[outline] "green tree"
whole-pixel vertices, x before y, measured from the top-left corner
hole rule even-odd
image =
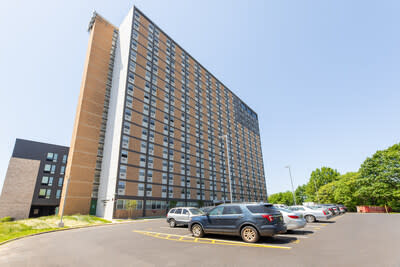
[[[340,176],[336,184],[336,188],[334,194],[335,203],[343,204],[351,211],[355,211],[357,205],[364,204],[359,197],[355,194],[359,183],[360,175],[358,172],[349,172]]]
[[[400,183],[400,143],[392,146],[385,150],[378,151],[371,157],[366,159],[359,169],[361,179],[359,179],[358,187],[355,193],[356,196],[362,199],[367,203],[364,204],[387,206],[394,206],[399,205],[400,197],[399,199]]]
[[[303,185],[300,186],[299,185],[295,191],[296,203],[299,205],[301,205],[306,199],[307,198],[306,193],[306,184]]]
[[[268,198],[269,203],[277,204],[294,205],[293,200],[293,196],[291,191],[285,191],[287,192],[282,192],[274,194],[271,194]]]
[[[319,202],[324,204],[335,203],[335,201],[334,194],[337,187],[337,185],[339,181],[333,181],[329,183],[324,185],[319,188],[318,193]]]
[[[128,211],[128,217],[131,218],[133,217],[133,213],[135,209],[136,210],[137,205],[137,201],[135,200],[127,200],[126,205],[126,207]]]
[[[175,207],[176,207],[177,203],[178,202],[174,200],[170,200],[172,201],[169,201],[169,209],[171,209]]]
[[[316,191],[317,190],[324,185],[325,185],[336,180],[337,180],[340,175],[340,174],[337,170],[327,167],[323,167],[320,169],[318,168],[312,172],[309,181],[306,186],[305,191],[305,192],[307,196],[307,201],[312,201],[316,202],[318,201]]]

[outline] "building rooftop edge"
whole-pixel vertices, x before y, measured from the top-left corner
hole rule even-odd
[[[69,149],[71,147],[67,146],[61,145],[49,143],[42,142],[36,141],[25,139],[20,138],[16,138],[15,143],[17,143],[17,141],[21,141],[26,142],[35,143],[39,144],[48,145],[56,146]]]
[[[175,44],[183,51],[187,54],[197,63],[211,75],[213,76],[215,80],[219,82],[222,86],[228,90],[236,97],[246,105],[250,110],[256,114],[258,121],[258,113],[245,102],[235,93],[227,86],[222,82],[210,71],[205,67],[189,53],[177,42],[176,42],[174,38],[172,38],[160,27],[135,5],[134,4],[132,8],[137,10],[148,20],[160,29],[169,39],[174,40]],[[94,9],[92,17],[89,23],[88,29],[89,33],[94,24],[96,17],[98,17],[114,27],[115,29],[119,30],[119,28],[117,27],[102,16],[98,14]]]
[[[90,32],[94,24],[96,18],[100,18],[101,19],[112,26],[113,27],[117,30],[119,29],[119,28],[110,22],[94,10],[88,26],[88,32]]]

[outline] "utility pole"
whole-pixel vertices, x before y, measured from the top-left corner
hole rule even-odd
[[[290,166],[289,165],[284,167],[289,169],[290,180],[291,180],[292,191],[294,204],[297,205],[295,197],[293,182],[293,179],[292,178]]]
[[[230,169],[230,160],[229,151],[228,140],[227,135],[222,135],[224,136],[219,136],[219,138],[221,138],[225,139],[225,142],[227,150],[228,167],[229,187],[230,185],[230,199],[231,203],[233,203],[232,192],[232,185]]]

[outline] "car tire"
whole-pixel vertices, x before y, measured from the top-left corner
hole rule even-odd
[[[307,223],[311,223],[316,221],[315,217],[312,215],[306,215],[305,218],[307,222]]]
[[[250,226],[246,226],[242,228],[241,232],[241,236],[243,241],[249,243],[255,243],[259,240],[260,236],[258,232],[254,227]]]
[[[203,237],[204,235],[204,231],[201,225],[196,223],[197,224],[192,225],[191,230],[194,237],[199,238]]]
[[[176,221],[174,219],[170,219],[169,222],[170,229],[171,228],[175,228],[176,226]]]

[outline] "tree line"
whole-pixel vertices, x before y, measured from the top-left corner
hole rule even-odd
[[[318,168],[311,173],[309,180],[306,184],[298,186],[295,192],[295,196],[297,204],[302,204],[303,202],[332,203],[343,204],[353,211],[355,211],[357,205],[369,205],[390,207],[394,210],[400,210],[400,143],[392,146],[384,150],[378,151],[362,163],[358,171],[341,174],[335,169],[328,167]],[[293,205],[293,196],[291,190],[270,195],[268,199],[270,203],[280,203],[288,205]]]

